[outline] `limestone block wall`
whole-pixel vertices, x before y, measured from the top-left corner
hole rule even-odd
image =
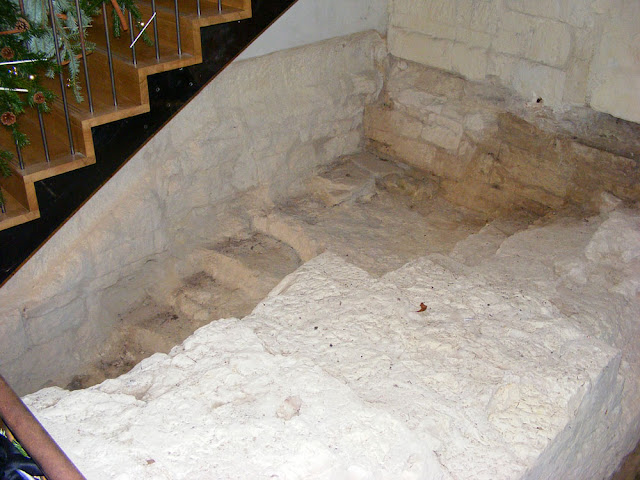
[[[640,121],[640,21],[640,4],[634,0],[389,0],[389,51],[395,56],[460,74],[471,80],[480,80],[493,76],[528,99],[542,98],[545,104],[555,107],[566,105],[590,105],[595,109],[627,120]]]
[[[362,148],[364,105],[376,99],[382,86],[382,75],[378,63],[387,57],[385,43],[378,33],[372,31],[335,39],[232,64],[208,86],[132,158],[105,187],[95,194],[0,290],[0,371],[21,395],[37,389],[64,373],[69,374],[91,357],[127,304],[164,280],[170,272],[162,267],[171,258],[179,255],[185,245],[223,228],[209,215],[229,199],[245,191],[266,186],[267,198],[281,195],[315,167],[332,161],[336,156],[352,153]]]
[[[528,102],[510,89],[494,83],[468,81],[459,76],[413,62],[393,60],[385,82],[384,93],[378,102],[367,107],[365,117],[365,130],[371,150],[383,156],[408,163],[431,173],[442,192],[451,201],[484,214],[489,218],[515,210],[523,210],[543,214],[565,207],[583,208],[587,211],[597,211],[602,208],[603,196],[608,194],[627,202],[640,201],[640,125],[623,121],[587,108],[576,108],[557,114],[540,104]]]

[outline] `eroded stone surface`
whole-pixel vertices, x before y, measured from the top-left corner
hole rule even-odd
[[[162,297],[153,298],[149,296],[142,299],[132,308],[117,315],[116,323],[107,340],[100,346],[90,364],[82,367],[79,373],[69,381],[69,374],[52,379],[74,390],[94,385],[108,378],[114,378],[128,371],[142,360],[157,352],[166,353],[202,326],[214,320],[234,315],[241,316],[249,314],[260,299],[268,293],[284,277],[300,265],[300,259],[292,248],[273,238],[258,233],[252,234],[241,232],[236,236],[227,238],[214,244],[195,249],[186,261],[191,267],[182,267],[193,272],[182,279],[181,285]]]
[[[306,261],[327,250],[337,252],[346,260],[375,275],[381,275],[427,253],[448,253],[456,243],[484,226],[484,219],[464,209],[455,207],[438,196],[439,183],[427,173],[405,166],[382,160],[370,154],[359,154],[344,159],[310,179],[306,189],[301,193],[254,217],[253,222],[255,228],[293,246]]]
[[[432,173],[440,179],[441,190],[448,200],[486,215],[491,218],[506,212],[522,210],[543,214],[565,207],[579,207],[591,213],[599,210],[603,193],[610,193],[627,202],[640,201],[640,175],[637,160],[640,156],[638,140],[639,127],[629,122],[617,122],[587,110],[576,110],[557,115],[537,104],[529,105],[513,92],[495,85],[469,82],[447,73],[405,61],[395,61],[388,74],[383,98],[376,104],[368,106],[365,115],[365,129],[370,149],[386,158],[402,161]]]
[[[288,277],[246,319],[217,321],[203,328],[168,355],[155,355],[124,376],[84,391],[43,390],[24,399],[89,478],[172,478],[185,474],[200,478],[329,478],[347,474],[355,478],[505,478],[592,478],[612,471],[617,461],[604,449],[586,450],[591,461],[575,463],[577,449],[601,444],[593,432],[619,432],[608,440],[619,441],[624,415],[620,416],[620,350],[585,331],[558,310],[545,289],[501,281],[443,256],[423,257],[377,279],[329,252],[313,259]],[[299,397],[297,414],[282,416],[283,406],[292,397]],[[556,275],[542,265],[537,272],[553,285]],[[518,257],[497,251],[504,264]],[[597,240],[598,222],[585,234]],[[546,232],[566,236],[561,224]]]
[[[608,195],[601,215],[587,218],[547,216],[531,227],[532,218],[501,218],[484,226],[438,199],[438,184],[423,173],[363,153],[321,170],[301,196],[254,217],[253,222],[277,236],[297,239],[300,250],[315,257],[285,280],[245,319],[213,322],[168,355],[154,355],[125,375],[84,391],[43,390],[29,399],[60,442],[79,458],[84,472],[104,479],[104,471],[122,472],[111,478],[180,478],[176,469],[201,454],[200,470],[188,470],[195,478],[244,478],[248,471],[256,478],[333,478],[342,474],[362,478],[524,478],[598,478],[608,476],[637,440],[640,423],[640,352],[634,340],[640,335],[638,294],[639,214]],[[245,299],[275,279],[294,255],[272,238],[246,234],[194,250],[190,262],[199,268],[174,295],[176,311],[187,320],[206,321],[219,311],[220,286],[227,285]],[[101,458],[89,466],[97,430],[107,440],[103,450],[114,451],[115,467]],[[185,438],[183,446],[140,440],[170,432],[172,439]],[[142,326],[128,340],[154,341]],[[173,416],[164,413],[163,405],[182,405]],[[249,445],[254,457],[248,466],[241,455]],[[102,417],[73,409],[107,412],[108,426]],[[74,437],[68,437],[69,425],[76,425]]]

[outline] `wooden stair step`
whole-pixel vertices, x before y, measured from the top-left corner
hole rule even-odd
[[[51,112],[43,115],[48,149],[51,159],[71,154],[71,150],[69,145],[67,128],[63,113],[52,108]],[[31,144],[21,149],[25,165],[29,166],[46,161],[45,153],[39,124],[36,113],[30,108],[19,120],[19,127],[29,138]],[[81,124],[72,122],[72,133],[76,152],[88,156],[94,155],[90,129],[84,132]],[[7,129],[0,129],[0,144],[5,145],[13,145],[13,140],[11,134]],[[18,159],[14,158],[14,163],[18,164]],[[15,153],[15,147],[9,150]]]
[[[30,211],[30,210],[26,208],[18,201],[6,190],[2,187],[2,192],[4,199],[6,212],[4,213],[0,212],[0,230],[7,229],[36,219],[40,217],[40,213],[38,209]],[[0,186],[2,186],[2,182],[0,182]]]
[[[10,177],[0,177],[0,186],[3,190],[3,194],[7,193],[17,202],[28,211],[34,211],[38,210],[38,204],[34,184],[30,182],[25,183],[23,178],[19,175],[12,174]],[[10,167],[13,171],[18,170],[10,164]]]
[[[123,73],[116,86],[118,106],[114,107],[109,74],[105,76],[103,68],[108,70],[105,57],[104,67],[101,68],[101,58],[99,52],[95,52],[88,56],[90,81],[94,112],[90,112],[85,80],[84,69],[79,72],[77,81],[83,98],[82,102],[77,101],[71,88],[65,86],[65,91],[69,113],[73,121],[80,123],[86,121],[89,128],[116,120],[148,111],[148,105],[144,108],[140,108],[143,104],[148,103],[148,94],[141,93],[141,86],[146,87],[146,80],[140,85],[139,75],[132,67],[119,68],[119,72],[129,70],[129,74]],[[58,97],[52,104],[52,111],[64,120],[64,112],[59,77],[51,79],[47,78],[42,83]],[[63,73],[63,78],[68,78]]]
[[[135,102],[131,100],[118,98],[118,105],[114,106],[110,98],[106,103],[103,96],[93,96],[93,102],[94,112],[90,111],[87,99],[83,89],[84,102],[78,103],[74,100],[68,99],[68,110],[71,123],[77,125],[81,128],[89,128],[125,118],[148,112],[149,108],[148,102]],[[61,122],[66,129],[66,122],[62,100],[59,97],[52,105],[52,112],[45,115],[45,118],[52,118],[52,122],[45,122],[48,125],[55,120],[56,123]],[[68,97],[73,95],[71,92],[67,92]]]
[[[82,154],[66,154],[56,156],[51,158],[50,162],[43,161],[26,165],[24,169],[20,169],[17,165],[12,162],[9,167],[12,169],[12,175],[23,178],[24,183],[32,183],[49,178],[81,168],[95,163],[95,157],[87,157]]]

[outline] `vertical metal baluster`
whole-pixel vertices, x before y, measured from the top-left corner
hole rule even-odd
[[[218,13],[222,13],[222,0],[218,0]]]
[[[25,168],[24,162],[20,146],[19,147],[18,141],[14,139],[17,154],[19,163],[19,168],[22,170],[26,169]]]
[[[178,55],[181,56],[182,54],[181,42],[180,29],[180,24],[179,11],[178,0],[174,0],[175,17],[176,21],[176,29],[177,43]]]
[[[16,142],[16,145],[18,152],[20,167],[22,169],[24,169],[23,160],[18,146]],[[19,4],[20,10],[22,15],[26,15],[25,14],[24,0],[19,0]],[[0,204],[0,212],[4,214],[5,212],[6,214],[6,209],[4,203]]]
[[[201,7],[200,0],[196,0],[197,14],[199,18],[201,15]]]
[[[79,0],[75,0],[76,11],[79,31],[79,37],[82,55],[83,64],[85,76],[85,83],[87,91],[87,98],[90,112],[93,114],[94,110],[91,89],[90,80],[87,62],[86,46],[85,44],[84,31],[82,27],[82,17]]]
[[[75,155],[75,150],[72,133],[65,85],[62,72],[59,74],[61,93],[69,142],[70,151],[71,155]],[[59,67],[61,67],[62,60],[61,62],[60,52],[58,48],[58,37],[56,29],[55,15],[55,11],[53,3],[53,0],[48,0],[49,5],[50,17],[52,28],[52,33],[56,55],[56,60]]]
[[[0,206],[0,213],[1,213],[5,214],[6,212],[6,207],[4,203],[1,203]],[[1,187],[0,189],[0,194],[1,192]]]
[[[110,43],[109,28],[108,20],[107,11],[105,3],[102,4],[103,19],[105,30],[106,43],[108,62],[109,70],[110,74],[111,86],[114,106],[117,107],[117,99],[115,82],[115,78],[113,66],[111,47]]]
[[[50,163],[50,154],[49,154],[47,138],[42,113],[39,108],[37,110],[39,123],[43,146],[46,160],[47,163]]]
[[[158,15],[156,15],[153,20],[153,25],[154,41],[156,60],[159,60],[160,58],[159,43],[158,39],[157,16]],[[151,0],[152,11],[152,15],[156,14],[156,7],[155,0]]]
[[[130,10],[128,10],[128,14],[129,28],[131,42],[133,43],[135,38],[134,30],[133,25],[134,27],[132,15]],[[136,55],[135,44],[131,46],[132,57],[132,61],[133,65],[137,65],[137,60]]]

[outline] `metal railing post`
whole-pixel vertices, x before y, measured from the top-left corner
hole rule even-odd
[[[154,44],[156,60],[160,60],[159,42],[158,37],[157,16],[154,16],[153,23]],[[151,0],[152,11],[152,15],[156,15],[156,7],[155,0]]]
[[[178,0],[174,0],[175,19],[176,21],[176,35],[177,43],[178,55],[181,56],[182,54],[181,40],[180,27],[180,22],[179,11]]]
[[[132,57],[132,61],[133,65],[137,65],[137,61],[136,52],[134,41],[135,37],[133,25],[134,25],[132,15],[130,10],[128,10],[128,19],[129,25],[130,39],[132,43],[131,47]]]
[[[16,150],[17,155],[19,164],[19,168],[24,171],[25,167],[22,152],[19,144],[17,140],[15,139],[14,139]]]
[[[82,14],[80,6],[79,0],[75,0],[76,14],[77,15],[78,27],[79,32],[78,33],[80,42],[83,64],[85,76],[85,83],[87,91],[87,96],[89,109],[92,114],[94,111],[92,95],[91,91],[90,80],[87,62],[87,57],[82,18]]]
[[[39,108],[37,110],[40,129],[42,142],[45,155],[46,162],[50,164],[50,154],[49,154],[47,138],[42,113]]]
[[[115,77],[113,65],[112,54],[110,40],[108,19],[106,6],[104,2],[102,5],[103,20],[105,27],[105,35],[107,52],[108,62],[113,100],[113,104],[117,107],[117,99],[115,81]]]
[[[71,155],[75,155],[75,149],[72,132],[67,97],[63,76],[61,71],[59,75],[61,94],[65,117],[70,151]],[[57,48],[58,44],[58,37],[57,33],[54,7],[53,0],[48,0],[52,30],[53,41],[54,41],[57,65],[62,68],[62,63],[59,49]]]

